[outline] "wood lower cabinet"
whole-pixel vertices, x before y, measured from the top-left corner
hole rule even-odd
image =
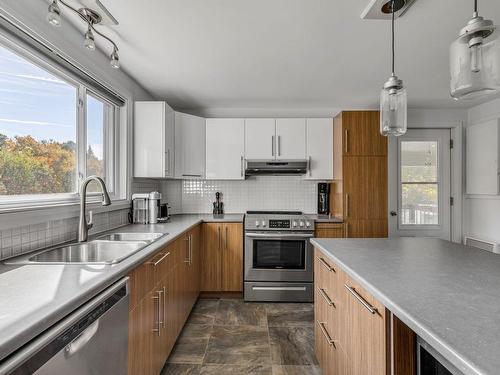
[[[201,290],[207,292],[241,292],[243,289],[243,227],[241,223],[204,223],[202,231],[203,233],[203,241],[201,259]]]
[[[340,238],[344,237],[344,227],[342,223],[317,223],[315,226],[315,238]]]
[[[130,273],[130,293],[131,297],[129,317],[129,374],[154,375],[159,374],[179,335],[199,294],[200,232],[200,225],[184,234],[164,248],[159,251],[144,263]]]
[[[315,274],[315,353],[324,374],[331,375],[387,375],[393,367],[395,375],[416,375],[416,359],[415,355],[416,335],[358,283],[349,276],[320,250],[315,248],[314,270]]]

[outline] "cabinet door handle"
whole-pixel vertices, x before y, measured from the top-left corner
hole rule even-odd
[[[344,134],[344,150],[346,154],[349,152],[349,134],[347,129],[345,129]]]
[[[365,307],[371,314],[375,314],[377,310],[377,309],[370,305],[354,288],[349,286],[346,284],[345,283],[345,288]]]
[[[166,288],[167,287],[163,286],[163,318],[162,322],[163,328],[165,328],[166,320]]]
[[[189,238],[189,263],[191,266],[192,262],[193,255],[192,246],[192,236],[190,233]]]
[[[345,218],[348,218],[349,216],[349,195],[347,192],[345,195]]]
[[[157,295],[150,298],[157,301],[157,306],[156,315],[157,313],[156,320],[156,328],[154,328],[153,327],[152,332],[154,332],[158,335],[156,336],[161,336],[160,325],[160,296],[157,291]]]
[[[346,222],[345,225],[345,238],[349,238],[349,223]]]
[[[183,177],[196,177],[194,178],[198,177],[198,178],[203,176],[200,174],[182,174]]]
[[[281,156],[281,136],[278,136],[277,138],[278,152],[278,156]]]
[[[244,177],[244,158],[245,157],[241,156],[240,166],[241,176],[242,177]]]
[[[335,309],[335,306],[333,302],[326,292],[323,288],[318,288],[319,291],[321,295],[325,300],[328,305],[334,307]]]
[[[224,247],[227,251],[228,246],[227,248],[228,234],[228,228],[226,225],[225,230],[225,239],[224,243],[225,243]]]
[[[332,339],[327,330],[324,322],[321,322],[317,321],[317,325],[318,324],[320,328],[322,333],[324,336],[329,346],[333,346],[336,350],[335,342],[336,341]]]
[[[273,134],[272,139],[272,155],[274,158],[275,154],[275,137]]]
[[[167,175],[170,171],[170,149],[167,149],[166,154],[166,166],[165,171]]]
[[[189,237],[188,235],[185,239],[186,247],[185,249],[187,254],[185,259],[184,262],[189,264],[190,262],[190,256],[189,241]]]
[[[310,178],[312,174],[311,167],[311,156],[309,156],[307,162],[307,164],[308,174]]]
[[[330,272],[336,272],[335,268],[330,266],[322,257],[317,257],[318,261]]]
[[[146,263],[149,264],[150,264],[154,266],[155,267],[157,266],[165,259],[170,255],[170,252],[166,252],[168,253],[163,254],[161,258],[156,261],[153,262],[153,261]]]

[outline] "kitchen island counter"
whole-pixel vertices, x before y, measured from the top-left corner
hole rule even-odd
[[[418,335],[466,375],[495,375],[500,373],[500,255],[442,240],[418,238],[400,238],[398,239],[312,239],[311,242],[384,305]]]

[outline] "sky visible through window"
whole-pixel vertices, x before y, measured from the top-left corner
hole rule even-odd
[[[76,92],[75,88],[51,74],[8,50],[0,46],[0,133],[10,138],[29,135],[39,141],[46,140],[53,140],[59,142],[76,141]],[[102,135],[102,106],[92,104],[88,109],[88,142],[99,159],[103,158]]]

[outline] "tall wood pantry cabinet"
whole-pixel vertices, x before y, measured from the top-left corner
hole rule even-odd
[[[387,138],[379,134],[379,111],[343,111],[334,120],[334,181],[331,185],[330,194],[330,210],[333,215],[343,218],[344,222],[344,237],[360,238],[365,237],[387,237],[388,231],[387,205],[388,183],[387,160]]]

